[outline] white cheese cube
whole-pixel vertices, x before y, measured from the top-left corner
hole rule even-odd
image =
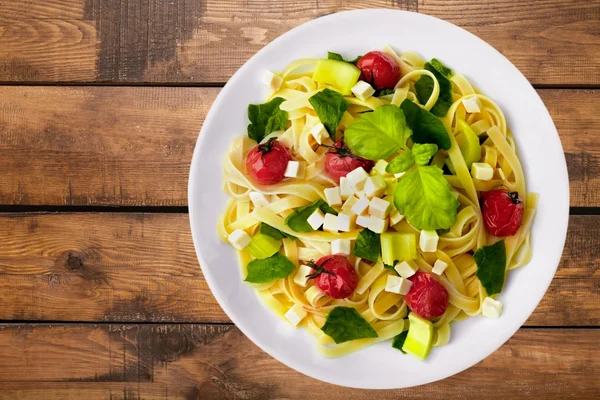
[[[361,80],[359,80],[351,89],[352,93],[358,98],[363,101],[372,96],[375,92],[374,88],[366,82]]]
[[[282,78],[278,75],[268,70],[263,74],[262,81],[262,82],[272,90],[274,91],[279,90],[283,82],[283,78]]]
[[[482,313],[485,317],[498,319],[502,313],[503,307],[501,302],[490,297],[486,297],[482,304]]]
[[[387,201],[377,197],[370,200],[368,212],[371,216],[382,219],[386,218],[389,212],[391,207],[391,203]]]
[[[468,113],[479,113],[480,111],[481,104],[479,100],[479,98],[474,96],[467,99],[462,100],[462,103]]]
[[[373,174],[373,172],[377,172],[380,175],[391,175],[386,172],[386,168],[388,164],[389,163],[385,160],[381,159],[376,162],[372,170],[371,169],[371,174]]]
[[[350,255],[351,253],[351,241],[346,239],[338,239],[331,242],[331,253],[334,254]]]
[[[347,178],[348,177],[340,177],[340,191],[342,199],[347,199],[354,195],[355,189],[354,187]]]
[[[407,279],[393,275],[389,275],[386,282],[385,291],[398,294],[405,295],[408,293],[413,283]]]
[[[349,232],[354,229],[355,229],[356,215],[344,212],[340,212],[337,217],[338,221],[338,230],[342,232]]]
[[[298,269],[294,277],[294,282],[298,285],[302,287],[306,287],[308,283],[309,278],[307,278],[307,275],[311,274],[312,270],[312,268],[307,265],[301,265]]]
[[[384,218],[384,219],[372,216],[369,219],[368,229],[374,232],[379,234],[383,233],[387,230],[388,226],[388,220]]]
[[[300,305],[296,304],[295,304],[286,312],[285,317],[292,325],[296,326],[306,317],[307,313]]]
[[[329,135],[326,129],[322,123],[319,123],[312,128],[311,128],[309,132],[313,137],[318,144],[321,145],[325,139],[326,139],[330,136]]]
[[[371,217],[366,215],[359,215],[356,220],[356,224],[364,228],[368,228],[369,226]]]
[[[361,166],[346,174],[346,178],[351,186],[354,190],[354,192],[360,191],[364,188],[364,183],[369,176],[365,170]]]
[[[358,201],[358,200],[355,196],[351,196],[346,200],[342,206],[342,210],[344,211],[351,212],[351,211],[353,207]]]
[[[359,215],[363,214],[367,209],[369,206],[370,202],[368,198],[366,197],[362,197],[364,198],[359,199],[354,205],[351,210],[354,214]]]
[[[263,207],[268,205],[269,201],[266,196],[261,193],[253,191],[252,190],[249,194],[249,196],[251,201],[255,207]]]
[[[439,236],[435,230],[422,230],[420,235],[419,244],[420,247],[423,252],[435,252],[438,246]]]
[[[237,250],[241,250],[248,246],[252,240],[251,236],[247,234],[244,230],[237,229],[228,236],[228,240]]]
[[[390,225],[395,225],[400,222],[404,219],[404,215],[400,214],[397,210],[394,210],[390,215]]]
[[[385,191],[387,186],[385,181],[382,176],[371,176],[365,181],[364,190],[365,195],[370,198],[374,197],[378,197],[383,195]]]
[[[284,174],[285,177],[294,178],[304,178],[304,170],[303,166],[300,162],[296,161],[288,161],[288,163],[285,171]]]
[[[326,213],[323,225],[323,230],[335,233],[338,233],[338,216],[332,214]]]
[[[324,193],[326,198],[327,203],[331,206],[342,205],[342,200],[341,196],[340,189],[339,187],[335,187],[331,188],[324,189]]]
[[[471,174],[473,178],[485,181],[491,180],[494,174],[494,170],[489,164],[485,163],[473,163],[471,167]]]
[[[432,271],[432,273],[436,274],[437,275],[442,275],[448,266],[448,264],[447,263],[443,261],[438,259],[434,264]]]
[[[410,261],[403,261],[397,264],[394,268],[397,273],[402,277],[404,278],[408,278],[414,275],[418,269],[418,267],[414,261],[412,260],[408,260]]]
[[[318,208],[307,218],[307,221],[311,227],[315,230],[317,230],[323,225],[324,221],[324,215],[322,211]]]

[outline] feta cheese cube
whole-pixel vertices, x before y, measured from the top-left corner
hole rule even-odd
[[[494,170],[489,164],[485,163],[473,163],[471,167],[471,174],[473,178],[486,181],[491,180],[494,174]]]
[[[346,255],[346,256],[351,254],[351,241],[346,239],[339,239],[332,241],[331,246],[332,250],[331,251],[332,254],[339,254]]]
[[[418,267],[414,261],[413,260],[409,260],[407,261],[403,261],[397,264],[394,268],[397,273],[402,277],[404,278],[408,278],[414,275],[418,269]]]
[[[340,189],[339,187],[334,187],[332,188],[328,188],[324,190],[324,192],[326,199],[327,203],[331,206],[342,205],[342,201]]]
[[[503,307],[501,302],[490,297],[486,297],[482,304],[482,313],[485,317],[498,319],[502,313]]]
[[[383,195],[385,191],[387,186],[385,181],[382,176],[371,176],[365,181],[364,190],[365,195],[370,198],[374,197],[378,197]]]
[[[308,283],[309,278],[307,278],[307,275],[311,274],[312,268],[307,265],[300,265],[294,277],[294,282],[298,285],[302,287],[306,287]]]
[[[348,179],[347,177],[341,177],[340,180],[340,191],[342,199],[347,199],[354,195],[355,189],[354,187]]]
[[[354,192],[363,190],[364,183],[369,176],[365,170],[361,166],[346,174],[346,179],[354,190]]]
[[[335,233],[338,233],[338,216],[332,214],[326,213],[325,216],[323,226],[323,230]]]
[[[337,215],[338,221],[338,230],[342,232],[349,232],[354,229],[356,228],[355,221],[356,223],[356,215],[344,212],[342,212]]]
[[[447,263],[443,261],[438,259],[434,264],[432,271],[432,273],[436,274],[437,275],[442,275],[448,266],[448,264]]]
[[[317,230],[323,225],[324,221],[324,215],[322,211],[318,208],[307,218],[307,221],[311,227],[315,230]]]
[[[262,81],[262,82],[272,90],[274,91],[279,90],[283,82],[283,78],[276,74],[268,70],[263,74]]]
[[[370,202],[368,211],[371,216],[382,219],[386,218],[389,212],[391,207],[391,203],[378,197],[374,197]]]
[[[351,211],[357,215],[361,215],[362,214],[366,211],[369,206],[370,202],[368,198],[367,197],[363,197],[356,202],[352,208]]]
[[[359,201],[358,200],[355,196],[351,196],[346,200],[342,206],[342,210],[345,211],[350,212],[355,204]]]
[[[294,178],[304,178],[304,170],[303,166],[300,162],[296,161],[288,161],[284,175],[285,177]]]
[[[370,218],[372,217],[365,215],[359,215],[356,220],[356,224],[364,228],[368,228],[368,227],[370,223]]]
[[[268,205],[269,201],[265,195],[261,193],[253,191],[252,190],[249,194],[249,196],[251,201],[255,207],[263,207]]]
[[[480,111],[481,104],[479,100],[479,98],[474,96],[467,99],[462,99],[462,103],[468,113],[479,113]]]
[[[298,248],[298,258],[303,261],[307,261],[316,260],[320,258],[323,254],[318,250],[313,248],[299,247]]]
[[[423,252],[434,252],[437,250],[439,237],[435,230],[422,230],[420,235],[419,244],[420,247]]]
[[[248,246],[252,240],[251,236],[247,234],[244,230],[237,229],[228,236],[228,240],[237,250],[241,250]]]
[[[318,144],[321,145],[325,139],[326,139],[330,136],[329,135],[326,129],[322,123],[319,123],[309,130],[309,132],[313,137]]]
[[[404,215],[400,214],[397,210],[394,210],[390,215],[390,225],[395,225],[400,222],[404,219]]]
[[[385,160],[381,159],[382,160],[378,160],[371,171],[371,173],[376,172],[380,175],[390,175],[386,172],[386,168],[388,164],[389,163]]]
[[[385,291],[398,294],[405,295],[408,293],[413,283],[407,279],[400,277],[392,275],[388,275],[385,288]]]
[[[372,216],[370,216],[369,219],[368,229],[374,232],[379,234],[383,233],[387,230],[388,226],[388,220],[384,218],[384,219]]]
[[[296,326],[306,317],[307,313],[300,305],[296,304],[295,304],[286,312],[285,317],[292,325]]]
[[[374,88],[366,82],[361,80],[359,80],[351,89],[352,93],[358,98],[363,101],[372,96],[375,92]]]

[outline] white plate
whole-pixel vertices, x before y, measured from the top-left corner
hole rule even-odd
[[[202,270],[211,289],[222,308],[242,332],[266,352],[283,363],[311,377],[344,386],[373,389],[410,387],[442,379],[470,367],[489,355],[507,341],[528,318],[542,298],[552,279],[560,259],[566,235],[569,210],[569,190],[566,163],[558,134],[542,101],[523,75],[501,54],[476,36],[447,22],[425,15],[401,11],[379,10],[360,10],[340,13],[318,18],[292,30],[267,45],[238,70],[219,94],[205,121],[194,152],[189,181],[189,208],[193,239]],[[306,57],[324,57],[327,51],[334,51],[351,58],[368,51],[381,49],[386,43],[401,51],[415,51],[426,59],[437,58],[464,75],[503,109],[516,139],[529,190],[540,194],[540,206],[532,229],[533,258],[527,266],[511,273],[500,299],[504,305],[504,313],[498,321],[477,317],[453,324],[450,344],[433,350],[425,363],[401,353],[385,342],[347,356],[335,359],[321,358],[315,351],[313,338],[301,329],[294,329],[273,315],[259,300],[251,288],[243,283],[237,259],[231,247],[220,240],[216,233],[218,215],[223,211],[227,196],[222,189],[222,163],[228,146],[234,138],[246,133],[248,103],[263,103],[268,91],[259,80],[266,69],[278,71],[295,59]]]

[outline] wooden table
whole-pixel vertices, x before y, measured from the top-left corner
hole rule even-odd
[[[600,398],[600,62],[600,1],[522,0],[406,0],[400,1],[362,0],[352,3],[330,0],[282,1],[156,0],[149,2],[126,0],[0,0],[0,399],[263,399],[267,398],[354,399],[393,398]],[[471,31],[504,53],[530,79],[552,114],[565,149],[571,182],[571,213],[569,233],[561,264],[546,296],[523,328],[498,351],[471,369],[440,382],[407,390],[369,392],[336,387],[306,377],[270,358],[240,333],[218,306],[204,280],[193,249],[186,207],[188,170],[197,134],[219,88],[244,61],[278,35],[310,19],[353,7],[385,7],[422,12],[443,18]]]

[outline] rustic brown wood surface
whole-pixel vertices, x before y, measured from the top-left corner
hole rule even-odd
[[[353,2],[334,0],[291,1],[155,0],[149,2],[126,0],[0,0],[0,289],[0,399],[272,399],[291,398],[330,399],[455,398],[470,399],[563,398],[600,399],[600,211],[600,0],[361,0]],[[504,53],[536,87],[557,125],[569,167],[572,213],[567,241],[560,266],[546,295],[523,328],[498,351],[467,371],[440,382],[405,390],[367,391],[336,387],[303,376],[264,354],[234,327],[213,298],[196,260],[186,210],[188,169],[197,134],[221,85],[254,53],[282,33],[308,20],[347,9],[376,7],[414,11],[440,17],[471,31]]]

